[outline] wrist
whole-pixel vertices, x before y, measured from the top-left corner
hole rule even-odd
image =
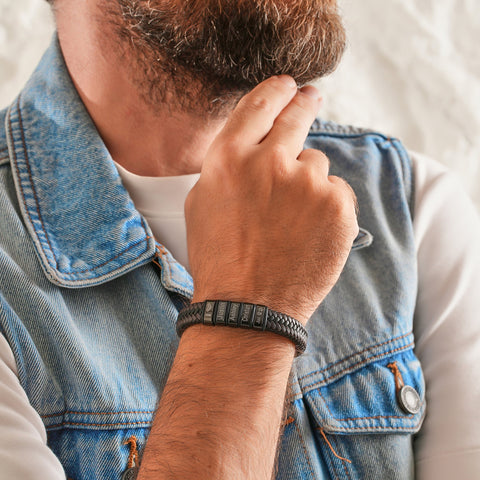
[[[182,351],[193,352],[187,356],[195,356],[197,360],[204,362],[213,361],[235,359],[235,366],[229,366],[233,368],[243,369],[241,362],[248,363],[250,368],[261,369],[262,365],[278,363],[279,368],[284,365],[289,371],[295,355],[295,346],[291,341],[274,333],[265,332],[259,337],[258,332],[249,330],[229,328],[213,328],[199,324],[190,327],[184,332],[180,340]],[[257,366],[250,364],[254,362]]]

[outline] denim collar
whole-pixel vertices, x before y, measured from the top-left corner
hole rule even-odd
[[[20,206],[25,223],[32,238],[43,269],[49,280],[58,285],[71,288],[91,286],[110,280],[156,258],[162,268],[161,277],[166,288],[190,296],[193,288],[190,276],[172,257],[166,249],[157,244],[150,229],[136,209],[123,185],[109,153],[82,102],[68,73],[56,35],[53,41],[28,83],[7,112],[6,125],[12,170]]]

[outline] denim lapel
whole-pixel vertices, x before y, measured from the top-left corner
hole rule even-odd
[[[67,287],[91,286],[111,279],[153,259],[156,251],[155,241],[149,228],[136,210],[120,179],[112,160],[78,94],[68,73],[58,42],[55,38],[27,85],[8,111],[6,121],[8,141],[13,174],[23,218],[32,237],[44,272],[53,283]]]

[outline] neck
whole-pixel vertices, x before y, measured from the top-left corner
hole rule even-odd
[[[211,118],[197,114],[175,110],[176,102],[167,100],[163,103],[154,107],[145,104],[131,80],[128,70],[129,66],[124,57],[114,54],[114,40],[110,45],[106,45],[105,34],[98,31],[97,16],[92,10],[93,2],[76,2],[76,9],[58,7],[56,14],[59,38],[63,54],[70,74],[81,98],[114,160],[132,173],[145,176],[167,176],[187,174],[200,172],[203,159],[211,143],[224,124],[224,118]]]

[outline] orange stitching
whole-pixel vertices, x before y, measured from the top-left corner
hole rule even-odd
[[[338,372],[334,375],[330,377],[328,377],[328,380],[331,380],[339,376],[345,372],[354,369],[354,368],[369,362],[370,361],[374,359],[379,358],[392,353],[406,349],[414,345],[414,341],[409,344],[383,353],[370,357],[358,363],[346,368],[345,369]],[[323,382],[321,381],[308,386],[310,387],[314,386]]]
[[[66,411],[59,413],[55,414],[51,414],[41,415],[41,418],[49,418],[59,416],[63,416],[68,414],[81,415],[105,415],[128,414],[152,414],[156,411],[152,410],[153,411],[131,411],[109,412],[86,412],[70,411]]]
[[[358,420],[381,419],[397,418],[401,419],[412,418],[415,416],[414,414],[410,415],[397,415],[383,416],[383,415],[364,417],[355,417],[339,419],[335,417],[335,416],[331,410],[320,390],[321,389],[317,389],[317,391],[322,400],[331,416],[337,421],[342,422],[353,421]]]
[[[344,431],[359,430],[364,430],[364,431],[372,429],[373,430],[378,430],[382,429],[387,430],[402,430],[409,431],[417,427],[421,422],[417,422],[416,424],[410,427],[386,427],[382,426],[370,427],[336,427],[338,426],[333,427],[335,431],[340,430]]]
[[[392,372],[394,374],[396,390],[397,392],[398,393],[404,385],[404,381],[401,373],[399,369],[396,361],[393,362],[387,365],[387,369],[388,367]]]
[[[378,429],[382,429],[405,430],[410,431],[418,426],[421,423],[422,419],[421,417],[418,422],[413,425],[409,427],[386,427],[380,426],[374,427],[370,426],[356,427],[343,427],[337,426],[333,427],[335,431],[340,430],[344,431],[361,430],[366,430],[371,429],[375,430]],[[392,418],[400,418],[404,419],[406,416],[379,416],[379,418],[383,418],[387,419]],[[357,417],[350,420],[360,420],[365,419],[378,418],[376,417]],[[315,403],[313,403],[312,407],[317,415],[321,416]],[[415,416],[413,415],[406,418],[412,418]],[[331,411],[329,410],[330,414],[334,417]],[[323,401],[326,405],[326,403],[322,396]],[[318,389],[318,391],[321,396],[321,393]],[[337,420],[340,421],[345,421],[343,420]]]
[[[379,344],[374,345],[367,348],[359,352],[357,352],[338,361],[332,364],[331,364],[324,368],[310,373],[304,376],[299,378],[300,381],[314,375],[325,371],[330,369],[338,364],[348,360],[358,355],[360,355],[368,351],[385,345],[404,338],[407,337],[413,333],[411,330],[410,332],[399,337],[394,338]]]
[[[345,462],[342,462],[343,467],[346,475],[347,475],[348,479],[352,480],[350,474],[348,470]],[[338,442],[334,435],[333,437],[332,435],[332,440],[336,448],[338,449]]]
[[[128,460],[127,469],[129,469],[139,465],[139,457],[137,445],[137,439],[134,435],[128,438],[128,439],[124,444],[124,445],[128,445],[130,446],[130,450]]]
[[[290,416],[290,417],[287,418],[285,422],[285,426],[289,425],[295,421],[295,419],[294,418]]]
[[[361,362],[354,364],[338,372],[334,375],[325,379],[316,382],[308,386],[309,388],[317,386],[328,381],[332,380],[346,372],[350,371],[354,369],[359,366],[369,362],[373,360],[390,354],[399,351],[404,350],[414,345],[414,341],[409,344],[374,356],[370,357],[366,359]],[[295,393],[287,398],[288,402],[291,398],[295,398]]]
[[[156,245],[156,249],[154,259],[151,261],[156,265],[157,265],[160,270],[164,269],[163,268],[159,261],[158,262],[157,258],[159,259],[167,254],[166,250],[161,245],[157,244]]]
[[[349,460],[345,458],[338,455],[333,448],[331,444],[327,438],[322,428],[318,427],[318,429],[322,436],[332,452],[335,457],[343,461],[347,462],[351,464],[352,462]]]
[[[167,255],[167,251],[166,250],[162,245],[158,244],[156,246],[157,251],[160,251],[162,255]]]
[[[301,442],[305,457],[307,461],[308,467],[309,465],[310,472],[312,476],[314,475],[313,468],[311,462],[304,440],[302,436],[299,428],[297,423],[295,423],[295,426],[296,430]]]

